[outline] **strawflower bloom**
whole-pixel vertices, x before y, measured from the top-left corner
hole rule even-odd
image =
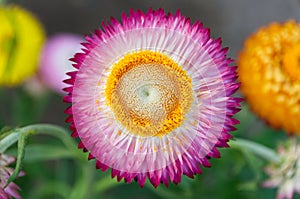
[[[154,11],[150,9],[147,13],[131,10],[129,16],[123,13],[121,23],[111,17],[111,24],[102,24],[102,30],[96,30],[94,34],[86,37],[83,53],[78,53],[71,60],[75,62],[74,66],[77,70],[68,74],[71,78],[64,81],[71,85],[64,90],[70,93],[63,99],[73,105],[65,111],[70,115],[67,119],[73,132],[73,136],[81,139],[79,147],[90,153],[89,159],[96,158],[96,168],[106,170],[111,167],[112,177],[116,176],[118,181],[124,178],[125,182],[137,181],[143,187],[147,177],[156,188],[161,182],[168,186],[169,182],[179,183],[183,174],[192,177],[202,172],[200,166],[210,167],[209,158],[219,158],[220,154],[216,147],[228,147],[227,142],[232,137],[228,132],[233,130],[238,121],[232,117],[239,109],[240,100],[230,96],[238,89],[239,85],[236,81],[236,67],[228,66],[233,60],[226,58],[227,49],[222,49],[220,39],[214,40],[210,38],[209,31],[198,21],[191,25],[190,19],[180,15],[179,11],[174,15],[165,13],[163,9]]]
[[[263,27],[249,37],[245,42],[244,48],[239,55],[238,64],[238,72],[241,83],[241,89],[252,109],[256,113],[274,128],[282,128],[291,134],[300,133],[300,46],[300,24],[292,20],[284,23],[271,23],[269,26]]]
[[[5,154],[1,154],[0,152],[0,198],[3,199],[10,199],[13,197],[17,199],[19,199],[21,198],[18,192],[20,189],[16,184],[12,182],[7,186],[6,186],[8,178],[11,176],[14,170],[12,168],[6,167],[9,165],[15,162],[16,159],[13,157]],[[20,175],[21,176],[25,173],[21,172]]]
[[[0,86],[15,86],[20,84],[27,78],[35,73],[37,69],[38,59],[39,53],[43,43],[45,35],[41,25],[39,21],[29,12],[20,7],[15,5],[11,6],[0,6],[0,23],[1,21],[0,30]]]
[[[278,189],[277,195],[277,199],[293,199],[293,193],[296,192],[300,195],[300,145],[295,138],[291,138],[287,142],[283,144],[278,147],[278,154],[280,158],[280,163],[273,163],[266,167],[266,172],[270,178],[262,184],[264,185],[262,186],[274,188],[277,187]]]
[[[47,86],[53,90],[58,93],[63,94],[62,88],[68,86],[62,81],[68,77],[66,73],[74,70],[71,64],[68,60],[71,57],[76,53],[81,51],[81,47],[80,43],[83,41],[83,37],[76,34],[70,33],[58,33],[48,38],[43,47],[40,58],[39,74],[41,79]]]

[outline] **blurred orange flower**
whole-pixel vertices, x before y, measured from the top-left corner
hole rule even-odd
[[[269,26],[263,27],[249,37],[245,42],[244,47],[239,56],[238,61],[238,71],[240,80],[242,84],[241,89],[252,109],[256,113],[274,128],[282,128],[290,134],[300,133],[300,24],[292,20],[283,23],[271,23]]]

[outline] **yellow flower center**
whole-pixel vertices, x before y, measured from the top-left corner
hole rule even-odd
[[[294,45],[290,48],[288,48],[283,57],[283,66],[285,70],[292,79],[300,81],[300,43]]]
[[[188,111],[191,105],[193,99],[192,94],[192,90],[191,79],[181,67],[170,58],[162,53],[146,50],[127,54],[113,66],[110,74],[107,79],[105,94],[107,103],[111,108],[114,113],[116,119],[128,130],[134,135],[143,136],[162,136],[167,134],[179,126],[184,121],[184,116]]]

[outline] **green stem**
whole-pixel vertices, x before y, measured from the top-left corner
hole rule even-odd
[[[83,199],[87,199],[91,197],[91,194],[89,189],[92,183],[93,178],[93,174],[94,168],[91,168],[89,164],[79,164],[80,169],[82,169],[81,172],[78,172],[78,176],[75,184],[70,194],[69,198]]]
[[[77,147],[75,142],[70,136],[67,130],[59,126],[50,124],[35,124],[33,125],[29,125],[24,127],[11,130],[11,133],[0,141],[0,153],[2,153],[9,147],[18,141],[21,135],[21,134],[25,134],[32,135],[41,134],[48,135],[56,137],[61,140],[64,144],[70,151],[74,151]],[[86,158],[85,157],[81,155],[77,157],[81,160],[85,160]]]
[[[29,125],[24,127],[11,130],[9,134],[0,141],[0,153],[2,153],[9,147],[18,141],[18,152],[17,165],[15,170],[13,174],[8,181],[7,185],[12,181],[18,176],[19,168],[24,157],[25,138],[29,136],[34,135],[40,134],[53,136],[61,140],[67,148],[70,153],[74,153],[74,157],[81,161],[76,162],[81,170],[78,173],[78,178],[75,184],[75,186],[72,190],[70,194],[70,198],[85,199],[89,198],[88,192],[89,194],[89,187],[91,186],[93,177],[93,169],[86,162],[87,157],[82,153],[78,153],[76,149],[77,147],[75,142],[70,136],[67,130],[61,127],[55,125],[47,124],[35,124],[33,125]],[[48,192],[52,192],[53,190],[49,188]],[[60,192],[62,190],[56,190]]]
[[[276,152],[274,150],[267,147],[258,143],[240,138],[237,138],[229,143],[231,148],[233,148],[241,150],[246,150],[253,153],[254,154],[259,156],[264,159],[274,163],[276,163],[280,162],[280,158]]]
[[[11,130],[9,134],[0,141],[0,153],[2,153],[9,147],[18,141],[18,155],[15,169],[13,173],[7,181],[6,186],[17,178],[21,169],[21,165],[25,155],[25,144],[26,138],[32,135],[42,134],[56,137],[60,139],[71,153],[73,153],[77,160],[81,161],[77,163],[85,163],[86,157],[81,153],[77,153],[75,141],[71,138],[68,132],[63,128],[55,125],[47,124],[36,124],[18,128]],[[81,194],[77,195],[75,194],[73,198],[78,198],[82,199],[85,198],[87,191],[86,183],[81,183],[80,186],[76,186],[76,190]],[[87,178],[80,178],[79,182],[85,181],[84,182],[88,181],[91,177],[88,170],[84,168],[84,175],[82,176]],[[76,197],[81,196],[83,197]]]

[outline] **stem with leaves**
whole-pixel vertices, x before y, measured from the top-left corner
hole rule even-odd
[[[276,163],[280,162],[280,158],[276,152],[274,150],[267,147],[258,143],[248,140],[240,138],[236,138],[236,139],[232,141],[229,143],[231,148],[233,148],[238,149],[243,151],[246,150],[246,151],[256,155],[270,162]]]
[[[18,177],[25,154],[25,150],[26,140],[29,136],[36,135],[40,134],[53,136],[57,138],[62,141],[69,151],[71,156],[81,161],[85,161],[86,156],[80,153],[77,153],[77,150],[73,150],[77,148],[75,141],[69,136],[68,131],[61,127],[55,125],[47,124],[36,124],[18,128],[3,133],[7,135],[0,140],[0,153],[2,153],[11,146],[18,141],[18,152],[16,165],[15,169],[13,173],[8,180],[7,185]]]

